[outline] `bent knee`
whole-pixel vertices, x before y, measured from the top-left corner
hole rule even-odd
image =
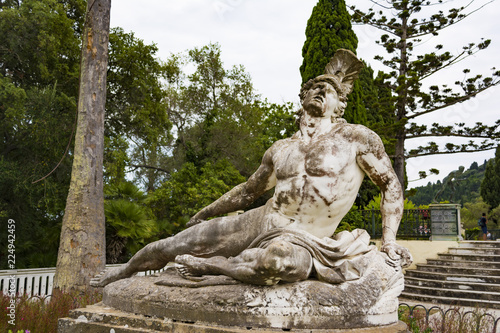
[[[294,250],[294,246],[290,243],[285,241],[280,240],[272,242],[267,248],[266,247],[264,253],[270,257],[287,258],[293,255]]]
[[[285,241],[276,241],[269,245],[262,254],[260,262],[260,266],[272,275],[281,277],[287,280],[290,279],[295,279],[295,277],[300,277],[300,279],[305,279],[309,274],[312,264],[312,258],[308,251]]]

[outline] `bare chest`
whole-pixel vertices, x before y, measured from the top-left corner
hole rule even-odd
[[[347,140],[343,138],[323,138],[322,140],[318,140],[308,143],[298,140],[292,141],[275,155],[273,161],[277,179],[286,179],[298,176],[323,177],[335,177],[340,175],[347,169],[356,165],[356,152],[352,144]]]

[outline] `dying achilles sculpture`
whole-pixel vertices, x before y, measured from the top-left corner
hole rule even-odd
[[[403,286],[401,268],[410,264],[412,260],[409,251],[395,243],[395,238],[403,211],[402,190],[380,138],[372,131],[361,125],[349,124],[342,118],[349,92],[363,65],[351,51],[339,50],[327,66],[324,74],[306,82],[301,90],[300,130],[290,138],[277,141],[267,150],[257,171],[244,183],[237,186],[217,200],[197,213],[188,224],[189,228],[176,235],[147,245],[122,266],[104,272],[92,279],[91,286],[101,287],[131,276],[140,271],[161,269],[170,262],[175,262],[181,278],[168,278],[168,274],[155,280],[156,285],[182,285],[182,278],[188,279],[187,283],[210,284],[210,276],[226,276],[226,281],[239,281],[249,285],[282,286],[280,281],[291,283],[307,280],[325,284],[324,288],[341,288],[333,292],[340,302],[367,303],[365,311],[375,315],[387,310],[392,317],[372,324],[393,324],[397,298]],[[369,236],[364,230],[344,231],[331,238],[342,219],[352,206],[365,174],[379,187],[382,193],[381,207],[383,230],[381,250],[369,245]],[[274,195],[265,205],[236,216],[217,217],[246,207],[261,195],[274,186]],[[339,296],[340,290],[349,297],[365,298],[358,291],[368,294],[364,300],[346,300]],[[386,310],[389,298],[392,309]],[[243,285],[241,288],[256,288]],[[356,323],[357,328],[365,324]]]

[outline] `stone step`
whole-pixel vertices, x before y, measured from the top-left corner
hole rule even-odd
[[[448,249],[448,253],[453,254],[458,254],[489,255],[499,255],[500,257],[500,248],[492,248],[472,247],[451,247]]]
[[[496,301],[500,302],[500,292],[482,291],[470,290],[456,289],[440,288],[436,288],[425,286],[419,286],[409,284],[411,285],[405,285],[404,291],[410,293],[425,295],[429,295],[443,297],[461,298],[468,299],[474,299],[483,300]]]
[[[427,259],[427,264],[430,265],[444,266],[457,267],[466,267],[500,269],[500,262],[478,261],[459,260],[441,259]]]
[[[437,280],[420,278],[410,277],[406,276],[405,279],[405,287],[410,285],[413,286],[426,287],[433,288],[454,289],[463,290],[478,291],[500,293],[500,284],[492,283],[476,283],[478,282],[457,281]]]
[[[71,310],[67,318],[60,318],[58,322],[58,333],[107,333],[111,332],[122,333],[137,333],[141,332],[148,333],[189,333],[193,332],[200,333],[244,333],[249,331],[248,328],[206,326],[193,323],[186,323],[160,318],[148,317],[125,312],[101,305],[103,303],[98,303],[82,309]]]
[[[408,332],[407,325],[400,321],[390,325],[369,327],[358,329],[286,329],[264,328],[247,327],[243,319],[240,326],[227,326],[213,325],[202,323],[183,322],[170,319],[145,316],[122,311],[105,306],[101,303],[79,309],[71,310],[67,318],[60,318],[58,322],[58,333],[108,333],[112,332],[121,333],[227,333],[245,333],[249,332],[262,333],[281,333],[285,331],[290,331],[298,333],[332,333],[330,332],[347,333],[360,332],[367,333],[401,333]]]
[[[496,262],[500,262],[500,255],[478,254],[463,254],[443,253],[439,253],[437,258],[443,259],[454,260],[465,261],[463,260],[476,261],[483,261]]]
[[[468,306],[477,308],[500,309],[500,301],[492,301],[473,299],[460,298],[448,297],[436,296],[415,294],[413,293],[403,292],[400,297],[418,301],[423,302],[427,302],[437,304],[445,304],[461,306]]]
[[[440,266],[436,265],[421,264],[417,264],[417,270],[424,271],[445,273],[463,275],[469,275],[492,276],[500,276],[500,269],[481,268],[461,267]]]
[[[469,247],[488,248],[500,248],[500,241],[460,241],[459,243],[459,247]]]
[[[405,277],[409,277],[422,278],[432,280],[440,280],[449,281],[466,282],[485,283],[494,284],[500,284],[500,276],[488,276],[472,275],[454,274],[438,272],[421,271],[412,269],[412,270],[407,269],[405,273]]]

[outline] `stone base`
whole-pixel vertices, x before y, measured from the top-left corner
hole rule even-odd
[[[335,285],[325,283],[315,280],[309,280],[293,283],[281,283],[274,286],[259,286],[244,284],[223,276],[211,278],[216,282],[211,284],[205,280],[198,284],[181,278],[172,267],[159,275],[140,277],[134,277],[117,281],[106,286],[103,293],[103,305],[129,313],[159,318],[166,318],[179,322],[199,323],[218,326],[255,328],[300,329],[349,329],[391,325],[397,323],[398,297],[402,290],[404,282],[403,274],[385,264],[383,256],[374,255],[372,261],[376,263],[359,279]]]
[[[177,321],[169,319],[161,319],[127,313],[122,311],[107,307],[101,303],[82,309],[71,310],[69,318],[63,318],[59,320],[58,333],[136,333],[140,332],[145,333],[163,332],[174,333],[236,333],[253,332],[270,333],[283,332],[283,329],[261,328],[233,327],[213,326],[194,323],[189,323]],[[398,333],[408,333],[407,326],[402,322],[397,322],[393,324],[369,328],[347,329],[292,329],[288,331],[299,333]]]

